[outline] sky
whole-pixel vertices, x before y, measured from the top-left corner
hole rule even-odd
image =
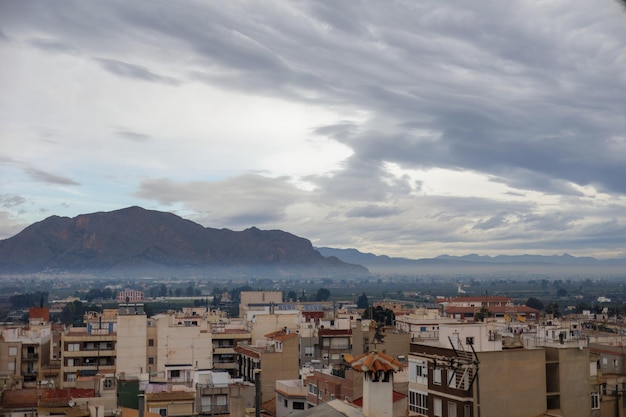
[[[440,255],[563,254],[604,258],[626,257],[626,6],[615,0],[534,0],[280,1],[46,1],[0,0],[0,239],[10,238],[29,225],[53,215],[72,216],[133,206],[171,212],[208,227],[241,230],[251,227],[283,230],[311,240],[312,244],[415,259]]]

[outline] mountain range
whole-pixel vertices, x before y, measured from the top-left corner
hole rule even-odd
[[[4,273],[36,273],[40,272],[59,273],[99,273],[133,275],[169,275],[197,273],[262,276],[301,275],[330,276],[345,275],[369,275],[367,269],[362,266],[348,264],[334,257],[324,257],[314,249],[310,241],[280,230],[264,231],[254,227],[241,231],[208,228],[170,213],[144,209],[140,207],[130,207],[121,210],[80,215],[74,218],[54,216],[33,224],[11,238],[0,241],[0,270]]]
[[[475,254],[460,256],[441,255],[434,258],[410,259],[363,253],[355,249],[338,249],[318,246],[317,250],[324,256],[333,256],[346,262],[363,265],[373,273],[383,274],[388,273],[404,274],[427,273],[504,273],[508,272],[515,273],[523,272],[534,273],[566,273],[570,274],[581,273],[602,273],[626,275],[626,259],[620,258],[601,260],[591,257],[576,257],[566,253],[561,255],[511,255],[483,256]]]
[[[463,256],[442,255],[434,258],[414,259],[392,257],[361,252],[355,249],[314,248],[309,240],[280,230],[263,230],[253,227],[242,231],[208,228],[170,213],[134,207],[119,210],[79,215],[73,218],[52,216],[31,225],[13,237],[0,241],[0,275],[44,273],[93,273],[97,274],[171,276],[195,274],[222,276],[315,276],[319,277],[366,276],[371,273],[416,275],[426,274],[543,273],[626,274],[626,259],[600,260],[590,257],[526,255],[510,256],[482,256],[474,254]]]

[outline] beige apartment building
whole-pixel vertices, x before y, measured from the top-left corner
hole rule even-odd
[[[239,355],[235,349],[238,346],[251,344],[251,334],[246,328],[242,321],[231,321],[212,324],[211,329],[213,348],[213,369],[227,371],[231,378],[239,378]]]
[[[62,349],[61,354],[61,385],[64,389],[77,387],[77,378],[97,374],[115,374],[116,370],[117,344],[116,326],[118,312],[114,309],[105,309],[103,313],[87,312],[84,316],[85,327],[69,327],[62,333],[61,344]]]
[[[238,345],[235,349],[239,355],[239,372],[245,381],[255,383],[256,372],[261,371],[261,389],[263,401],[275,398],[275,386],[277,380],[297,379],[299,375],[298,344],[298,333],[280,330],[266,335],[266,339],[253,346]]]
[[[162,314],[147,318],[142,304],[120,304],[118,320],[118,363],[117,370],[118,378],[125,380],[134,380],[145,374],[151,381],[192,384],[194,370],[212,368],[213,347],[210,326],[219,320],[221,316],[209,313],[203,308],[186,308],[181,311]]]
[[[536,333],[527,335],[534,343],[524,342],[519,332],[513,338],[497,336],[490,323],[460,323],[440,326],[440,336],[439,341],[412,343],[409,358],[409,416],[433,416],[496,417],[505,415],[511,417],[536,417],[548,412],[550,416],[592,417],[592,397],[597,387],[590,371],[592,363],[584,340],[577,339],[565,340],[555,332],[556,339],[545,339],[545,329],[537,329]]]
[[[0,334],[0,382],[3,388],[9,389],[14,388],[20,388],[35,387],[43,384],[47,386],[49,382],[53,385],[58,371],[50,373],[51,333],[51,325],[49,321],[49,310],[45,308],[30,308],[28,325],[13,325],[2,328]]]

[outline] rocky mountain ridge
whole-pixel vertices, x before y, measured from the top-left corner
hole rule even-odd
[[[234,274],[273,275],[306,275],[369,274],[364,267],[343,262],[333,257],[325,257],[315,250],[309,240],[278,230],[260,230],[254,227],[239,232],[226,229],[208,228],[170,213],[144,209],[140,207],[130,207],[120,210],[79,215],[73,218],[52,216],[31,225],[13,237],[0,241],[0,270],[6,273],[32,273],[46,271],[86,272],[131,274],[170,274],[174,271],[184,271],[198,273],[227,271]]]

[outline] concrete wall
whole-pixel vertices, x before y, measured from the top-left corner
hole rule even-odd
[[[136,376],[143,372],[148,372],[147,363],[147,320],[146,315],[120,315],[117,319],[117,354],[116,371],[118,375],[122,372],[128,375]]]
[[[591,416],[591,402],[590,397],[591,389],[589,377],[589,352],[588,348],[546,348],[546,351],[553,351],[557,352],[559,365],[560,407],[562,415],[570,417],[587,417]]]
[[[251,342],[254,346],[258,340],[265,341],[265,335],[281,330],[285,327],[293,332],[294,332],[299,328],[300,314],[299,312],[295,312],[288,314],[257,314],[254,320],[254,324],[251,331]]]
[[[545,352],[541,349],[532,350],[524,349],[506,351],[486,352],[478,354],[480,361],[478,379],[474,384],[474,389],[480,388],[480,401],[481,417],[535,417],[545,412],[546,408],[546,379]],[[474,412],[476,416],[476,403]]]
[[[299,377],[298,350],[298,337],[292,337],[283,342],[283,352],[261,353],[261,382],[262,398],[264,402],[275,397],[275,388],[277,380],[297,379]]]

